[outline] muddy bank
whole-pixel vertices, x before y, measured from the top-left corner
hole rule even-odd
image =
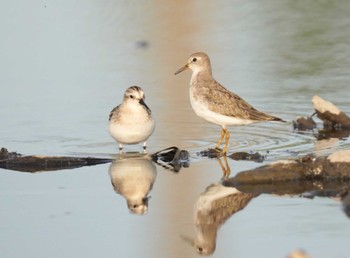
[[[89,166],[101,164],[111,162],[111,159],[105,159],[89,157],[70,157],[60,156],[56,157],[50,156],[39,156],[33,155],[25,156],[16,152],[10,152],[5,148],[1,148],[0,153],[0,168],[8,169],[13,170],[24,172],[54,171],[58,170],[71,169],[85,166]]]
[[[10,152],[5,148],[0,148],[0,168],[24,172],[36,172],[53,171],[78,168],[85,166],[90,166],[112,162],[115,159],[88,157],[80,157],[58,156],[46,156],[30,155],[26,156],[16,152]],[[181,150],[176,147],[170,147],[150,155],[151,159],[157,164],[165,168],[174,172],[179,172],[182,167],[188,167],[190,164],[190,158],[189,153],[185,150]],[[118,154],[127,156],[138,155],[147,155],[140,153],[128,153],[124,154]]]
[[[339,151],[332,154],[327,157],[321,157],[305,156],[299,159],[293,160],[284,160],[272,163],[271,164],[255,168],[251,170],[245,171],[238,173],[235,179],[236,184],[257,184],[272,183],[288,181],[313,180],[332,180],[336,179],[343,180],[350,180],[350,150],[346,150],[342,151]]]
[[[314,157],[310,155],[294,160],[284,160],[276,162],[247,171],[240,172],[235,178],[236,184],[261,184],[275,182],[302,180],[322,180],[331,179],[350,180],[350,150],[345,150],[336,152],[326,157]],[[88,157],[46,156],[38,156],[34,155],[24,156],[16,152],[10,152],[3,147],[0,151],[0,166],[1,168],[27,172],[48,171],[77,168],[79,167],[96,165],[110,162],[114,159]],[[174,172],[179,172],[181,168],[190,166],[190,155],[186,150],[182,150],[176,147],[171,147],[150,155],[153,161],[159,165],[168,169]],[[228,157],[238,160],[250,160],[260,162],[265,158],[260,155],[244,153],[237,153],[240,154],[233,157]],[[228,176],[229,171],[225,171]],[[229,166],[226,161],[226,167]]]

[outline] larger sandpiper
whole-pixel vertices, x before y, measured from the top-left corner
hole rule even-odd
[[[144,151],[146,148],[146,142],[155,129],[155,122],[151,114],[151,111],[145,102],[145,96],[144,92],[141,87],[135,86],[131,86],[125,91],[122,103],[116,107],[110,112],[109,119],[109,125],[108,129],[110,134],[119,144],[119,150],[121,151],[123,148],[123,144],[137,144],[143,141],[143,145]]]
[[[228,90],[213,78],[212,73],[211,63],[208,55],[202,52],[198,52],[191,55],[186,65],[179,69],[175,74],[175,75],[187,69],[192,69],[192,76],[190,82],[190,101],[193,109],[197,115],[212,123],[222,126],[222,131],[221,136],[217,144],[216,149],[224,155],[226,154],[227,148],[229,142],[230,136],[227,126],[236,125],[244,125],[257,122],[274,121],[278,121],[285,122],[281,119],[267,114],[257,110],[236,94]],[[226,137],[224,148],[220,149],[221,143],[224,137]]]

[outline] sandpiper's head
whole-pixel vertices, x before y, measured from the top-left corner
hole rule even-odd
[[[175,76],[176,75],[187,69],[191,69],[194,73],[206,70],[210,73],[211,73],[211,67],[210,60],[207,54],[206,54],[202,52],[198,52],[191,55],[186,65],[181,68],[177,71],[175,72]]]
[[[137,102],[143,101],[145,100],[145,96],[144,92],[141,87],[135,86],[131,86],[125,91],[124,96],[124,101]]]
[[[146,109],[149,114],[151,114],[151,111],[145,102],[145,94],[141,87],[135,86],[131,86],[125,91],[124,96],[123,102],[128,104],[129,105],[136,105],[140,104],[141,105]]]
[[[143,197],[145,198],[137,199],[133,199],[127,200],[127,204],[130,212],[134,214],[136,214],[143,215],[147,213],[148,209],[148,201],[149,197]]]
[[[214,238],[209,240],[204,238],[200,237],[197,236],[195,240],[190,237],[185,236],[181,235],[182,240],[183,240],[194,248],[197,253],[201,255],[208,256],[214,253],[214,252],[216,248],[216,233],[214,237]]]

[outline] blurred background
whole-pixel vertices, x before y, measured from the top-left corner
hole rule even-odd
[[[123,93],[128,86],[137,85],[143,88],[146,94],[146,103],[151,108],[157,123],[155,132],[148,141],[149,153],[174,145],[191,152],[191,167],[176,174],[157,166],[157,176],[150,201],[149,213],[145,216],[130,215],[124,199],[113,191],[108,173],[109,164],[69,171],[29,175],[0,169],[0,198],[2,205],[0,213],[0,249],[4,257],[141,257],[197,257],[195,250],[181,240],[180,234],[194,235],[192,214],[195,201],[208,185],[219,180],[222,174],[217,161],[197,157],[196,152],[215,145],[220,135],[220,128],[196,117],[189,103],[189,71],[174,76],[174,72],[185,64],[192,52],[205,51],[211,58],[214,77],[227,88],[239,95],[257,108],[287,120],[287,124],[269,123],[231,128],[230,152],[242,151],[268,153],[267,162],[283,158],[297,157],[309,153],[324,155],[350,146],[348,135],[320,140],[318,130],[300,133],[293,130],[291,121],[299,117],[313,114],[312,96],[318,95],[332,102],[349,114],[350,20],[350,1],[271,1],[206,1],[54,1],[50,0],[14,1],[1,0],[0,5],[0,29],[2,36],[0,43],[0,142],[2,147],[25,154],[113,157],[117,152],[117,145],[107,133],[108,113],[122,101]],[[315,257],[345,257],[348,253],[349,220],[340,212],[339,203],[329,199],[304,200],[263,195],[252,202],[249,207],[228,221],[219,232],[215,257],[284,257],[295,248],[303,248]],[[229,162],[234,173],[259,166],[252,162]],[[142,146],[129,146],[127,150],[140,151]]]

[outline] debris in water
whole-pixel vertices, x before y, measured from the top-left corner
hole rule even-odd
[[[151,155],[152,156],[152,160],[157,164],[165,168],[175,172],[179,172],[182,167],[189,167],[190,161],[190,156],[188,151],[186,150],[181,150],[177,147],[173,146],[157,152]]]

